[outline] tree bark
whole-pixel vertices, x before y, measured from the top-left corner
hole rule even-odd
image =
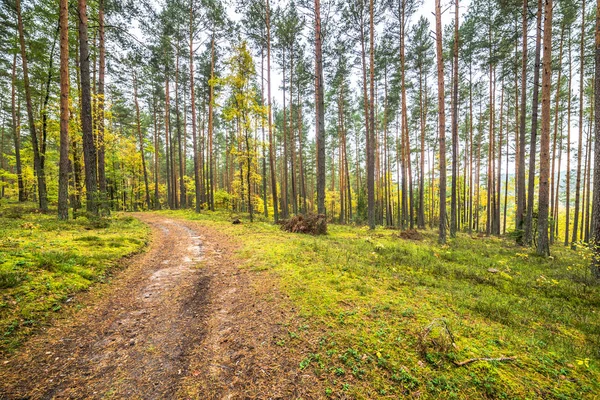
[[[133,83],[134,101],[136,113],[136,125],[138,137],[140,148],[140,153],[142,164],[142,169],[145,187],[145,198],[148,210],[152,209],[151,208],[151,203],[148,176],[146,166],[145,156],[144,149],[144,140],[141,127],[140,112],[137,91],[137,81],[136,76],[134,71],[133,76]]]
[[[550,92],[551,86],[552,64],[551,52],[552,46],[552,0],[544,0],[545,4],[544,9],[544,26],[543,45],[544,49],[543,56],[542,95],[542,124],[540,146],[540,173],[539,196],[538,225],[538,232],[537,253],[540,255],[550,256],[548,232],[549,170],[549,150],[550,128]]]
[[[68,0],[60,0],[59,23],[60,21],[60,150],[59,171],[58,194],[58,218],[64,220],[68,220],[68,194],[69,172],[69,84],[69,52],[68,29]]]
[[[578,237],[579,218],[580,206],[581,178],[582,149],[583,135],[583,111],[584,83],[584,61],[585,15],[585,0],[582,0],[582,10],[580,54],[579,97],[579,117],[577,165],[575,195],[575,207],[573,223],[573,230],[571,247],[575,250]]]
[[[316,117],[317,171],[317,209],[319,214],[325,214],[325,124],[324,95],[323,64],[322,55],[322,37],[320,7],[320,0],[315,0],[315,57],[316,113]]]
[[[458,28],[459,22],[459,0],[454,0],[455,4],[454,38],[453,55],[453,82],[452,105],[452,173],[451,196],[451,208],[450,231],[450,237],[456,237],[457,225],[457,190],[458,168],[458,82],[458,48],[459,32]]]
[[[446,243],[446,155],[445,132],[445,105],[444,82],[444,70],[443,51],[442,47],[443,41],[442,35],[441,10],[440,0],[435,0],[436,36],[437,66],[438,89],[439,139],[439,154],[440,172],[439,185],[440,189],[439,198],[440,203],[439,218],[439,236],[438,241],[441,245]]]
[[[520,118],[518,163],[517,184],[517,200],[516,223],[516,231],[524,230],[524,219],[526,203],[525,168],[525,157],[526,139],[525,134],[526,112],[527,56],[527,39],[528,1],[524,0],[522,12],[522,36],[521,89],[521,103]],[[518,236],[520,244],[524,244],[523,236]]]
[[[20,129],[17,116],[16,91],[16,65],[17,55],[15,51],[13,59],[11,89],[12,126],[15,152],[15,164],[17,176],[18,194],[19,203],[26,201],[26,195],[24,189],[21,158]]]
[[[592,231],[592,259],[590,267],[592,276],[598,281],[600,280],[600,0],[596,4],[596,18],[595,41],[594,58],[595,56],[594,95],[594,136],[595,140],[594,157],[594,165],[593,204],[592,208],[593,212]]]
[[[209,207],[211,211],[215,211],[214,196],[214,166],[213,143],[213,112],[214,90],[214,85],[212,81],[210,84],[209,93],[208,120],[208,129],[209,173]],[[210,69],[211,82],[214,78],[215,56],[215,43],[214,32],[211,38],[211,71]]]
[[[525,225],[524,240],[524,244],[531,245],[533,237],[533,231],[532,227],[533,221],[534,196],[535,182],[536,144],[537,139],[538,119],[539,91],[540,64],[541,52],[542,18],[542,0],[538,0],[537,15],[536,42],[533,87],[532,102],[531,133],[530,154],[529,167],[528,190]]]
[[[194,26],[193,28],[194,20],[193,0],[190,3],[190,34],[189,41],[190,51],[189,55],[190,81],[190,100],[191,112],[192,130],[193,152],[194,175],[195,189],[195,212],[200,213],[202,204],[201,197],[201,186],[200,172],[199,153],[198,149],[196,111],[194,76],[194,55],[193,48]]]
[[[374,155],[375,137],[375,131],[374,127],[375,123],[374,104],[375,99],[374,82],[374,0],[370,0],[369,15],[370,31],[370,73],[369,86],[370,90],[369,105],[369,128],[366,133],[367,137],[367,153],[366,162],[367,176],[368,218],[368,222],[370,229],[375,229],[375,187],[374,183],[375,165]]]
[[[273,137],[272,105],[271,90],[271,36],[270,9],[269,0],[266,0],[266,25],[267,47],[267,85],[268,107],[268,125],[269,147],[269,161],[271,181],[271,189],[274,212],[274,222],[277,223],[279,219],[277,190],[276,173],[275,147]]]
[[[107,202],[107,183],[105,169],[105,145],[104,141],[105,131],[104,119],[105,99],[105,36],[104,9],[104,0],[99,0],[98,5],[98,22],[99,44],[98,84],[97,89],[97,143],[98,185],[100,200],[99,206],[104,212],[108,212],[110,208]]]
[[[33,111],[33,106],[29,81],[28,66],[25,44],[24,31],[21,9],[21,0],[15,0],[15,4],[18,22],[17,26],[18,30],[23,74],[23,81],[25,92],[29,127],[34,156],[34,169],[37,176],[39,203],[40,209],[43,213],[48,211],[48,205],[45,172],[42,165]]]
[[[86,208],[89,213],[98,214],[97,197],[97,154],[93,136],[92,127],[91,93],[89,49],[88,44],[88,26],[87,7],[86,0],[78,0],[79,16],[80,73],[81,87],[81,121],[83,140],[83,147],[85,167],[86,199]]]

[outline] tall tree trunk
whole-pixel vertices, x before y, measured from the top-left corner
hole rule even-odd
[[[50,98],[51,84],[53,80],[54,61],[57,38],[61,26],[59,26],[54,37],[50,53],[50,59],[48,67],[48,72],[44,92],[44,99],[41,105],[41,116],[42,120],[41,127],[40,158],[41,169],[45,171],[45,162],[47,145],[48,121],[48,105]]]
[[[107,202],[107,185],[105,167],[104,118],[105,90],[104,86],[105,76],[105,39],[104,6],[104,0],[99,0],[98,5],[98,22],[99,44],[99,64],[97,94],[97,142],[98,184],[100,199],[100,206],[106,213],[109,209]]]
[[[177,137],[178,146],[177,150],[178,154],[179,184],[179,205],[182,209],[187,207],[187,199],[185,181],[185,159],[183,149],[185,145],[185,135],[182,135],[181,115],[179,98],[180,100],[179,91],[180,93],[179,84],[179,49],[178,47],[176,58],[176,67],[175,90]]]
[[[267,85],[268,107],[268,114],[269,158],[271,181],[271,188],[274,211],[274,221],[277,223],[279,219],[277,190],[276,171],[275,167],[276,163],[275,156],[275,146],[273,138],[272,104],[271,91],[271,35],[270,12],[269,0],[266,0],[266,25],[267,47]]]
[[[544,0],[545,4],[544,11],[544,24],[543,47],[544,47],[543,58],[542,93],[542,123],[540,147],[540,176],[538,222],[538,231],[537,254],[549,256],[550,252],[548,237],[549,166],[549,151],[550,129],[550,95],[552,70],[552,59],[551,55],[552,43],[552,0]]]
[[[504,95],[504,89],[503,78],[501,81],[501,90],[500,111],[499,122],[500,120],[498,143],[498,160],[496,182],[496,204],[494,221],[495,223],[493,233],[499,236],[501,231],[500,222],[501,194],[502,162],[503,126]]]
[[[450,231],[450,237],[456,237],[457,225],[457,190],[458,168],[458,48],[459,32],[458,28],[459,24],[459,0],[454,0],[455,6],[454,36],[453,57],[453,76],[452,111],[452,172],[451,195],[451,208]]]
[[[528,190],[525,225],[524,240],[524,244],[531,245],[533,238],[533,216],[534,200],[535,178],[536,148],[538,121],[539,89],[540,66],[541,50],[542,20],[542,0],[538,0],[537,15],[535,58],[532,102],[531,135],[529,167],[528,186]]]
[[[197,130],[195,94],[194,77],[194,53],[193,49],[194,25],[194,12],[193,8],[194,2],[190,0],[190,32],[189,41],[190,51],[189,55],[190,81],[190,98],[191,114],[192,130],[193,152],[194,175],[195,189],[195,209],[196,213],[200,212],[202,203],[201,198],[201,185],[199,155],[197,139]]]
[[[133,76],[133,87],[134,101],[136,113],[136,125],[140,148],[140,153],[142,164],[142,169],[145,187],[145,198],[148,210],[152,209],[151,203],[148,176],[146,166],[144,147],[144,140],[141,127],[140,110],[138,101],[137,88],[137,81],[136,76],[134,71]]]
[[[298,80],[297,100],[298,104],[298,130],[299,152],[300,183],[301,189],[302,200],[301,213],[308,213],[307,202],[306,183],[304,167],[303,142],[303,123],[302,104],[300,98],[300,81]]]
[[[571,60],[570,31],[569,33],[569,76],[567,94],[568,92],[567,105],[567,157],[566,181],[565,184],[566,199],[565,206],[566,210],[565,215],[565,236],[564,245],[569,246],[570,224],[570,204],[571,170],[571,94],[572,72]],[[559,96],[560,84],[560,79],[557,83],[556,110],[555,115],[555,124],[558,125]],[[556,215],[558,215],[558,207],[556,207]],[[557,202],[558,200],[558,194],[557,196]]]
[[[469,63],[469,144],[470,142],[469,151],[469,167],[470,171],[469,178],[469,210],[468,223],[469,225],[468,232],[471,233],[473,228],[473,94],[472,87],[473,89],[472,80],[472,65],[473,64]]]
[[[586,139],[586,147],[584,165],[584,177],[583,188],[582,211],[582,216],[580,230],[580,235],[579,239],[585,243],[589,240],[586,239],[587,234],[586,225],[588,225],[588,217],[587,213],[588,211],[587,207],[589,192],[589,159],[590,155],[591,139],[589,132]]]
[[[60,220],[68,220],[68,195],[69,173],[69,85],[69,53],[68,30],[68,0],[60,0],[59,23],[60,21],[60,149],[58,193],[58,216]]]
[[[435,0],[436,34],[437,68],[438,87],[439,141],[440,176],[439,181],[440,192],[439,195],[440,202],[439,221],[439,243],[443,245],[446,241],[446,155],[445,132],[445,105],[444,82],[444,65],[442,43],[443,45],[442,36],[441,9],[440,0]]]
[[[418,228],[423,229],[425,228],[424,198],[425,178],[425,143],[426,121],[426,113],[424,109],[423,90],[423,78],[422,65],[419,65],[419,108],[420,130],[420,162],[419,197],[419,207],[417,219],[417,224]]]
[[[594,91],[594,137],[595,141],[594,154],[594,162],[593,203],[592,208],[593,212],[592,231],[592,259],[590,267],[591,274],[597,281],[600,280],[600,0],[598,0],[596,6],[596,20],[594,58],[595,58]]]
[[[519,139],[517,186],[517,194],[516,231],[524,230],[524,220],[526,204],[525,169],[525,152],[526,144],[525,129],[526,117],[527,59],[528,1],[524,0],[522,11],[522,41],[521,84],[521,101]],[[523,245],[523,236],[519,236],[519,242]]]
[[[165,72],[165,122],[164,126],[165,130],[165,147],[166,169],[167,195],[167,203],[170,209],[174,208],[173,192],[171,175],[172,173],[171,163],[170,140],[170,97],[169,78],[169,74],[168,67],[166,67]]]
[[[13,57],[11,91],[12,126],[15,152],[15,164],[17,176],[18,194],[19,203],[26,201],[26,196],[24,188],[21,158],[20,129],[17,116],[16,91],[16,66],[17,54],[15,52]]]
[[[315,0],[315,52],[316,108],[316,131],[317,153],[317,207],[319,215],[325,213],[325,131],[324,88],[323,71],[322,48],[322,36],[320,10],[320,0]]]
[[[265,218],[268,218],[269,215],[268,210],[267,187],[266,151],[265,132],[265,118],[261,118],[261,124],[262,138],[261,142],[262,156],[262,185],[263,205]],[[264,90],[264,46],[261,46],[261,104],[263,107],[265,103]]]
[[[214,91],[214,85],[210,83],[209,94],[208,117],[208,143],[209,171],[209,207],[211,211],[215,211],[214,196],[215,185],[214,178],[214,166],[213,143],[213,113]],[[215,53],[215,43],[214,32],[211,38],[211,69],[210,71],[211,81],[214,81]]]
[[[290,100],[289,105],[289,145],[290,155],[291,177],[292,210],[294,214],[298,214],[298,195],[297,190],[296,167],[296,146],[293,112],[293,76],[294,66],[293,61],[294,49],[292,44],[290,51],[290,73],[289,96]]]
[[[156,210],[160,209],[159,190],[159,146],[158,133],[157,110],[157,102],[156,97],[153,97],[152,106],[154,129],[154,187],[154,209]]]
[[[505,181],[504,192],[503,229],[502,233],[506,234],[507,219],[508,197],[509,170],[509,142],[510,144],[509,135],[509,106],[507,103],[506,122],[506,166]]]
[[[86,0],[79,0],[79,27],[80,61],[81,97],[81,122],[83,138],[83,147],[85,166],[86,200],[86,207],[87,211],[93,214],[98,214],[97,195],[97,157],[92,128],[91,94],[89,50],[88,43],[88,28],[87,7]]]
[[[560,102],[560,93],[562,73],[562,69],[561,64],[562,58],[564,31],[564,24],[561,24],[561,34],[559,48],[559,53],[557,69],[558,70],[557,83],[557,87],[555,105],[554,131],[552,149],[552,158],[550,178],[550,216],[551,220],[550,237],[550,244],[554,243],[555,230],[555,215],[554,188],[556,183],[555,174],[555,163],[556,149],[558,134],[558,124],[559,116],[558,114]],[[569,41],[569,57],[570,55],[570,39]],[[558,183],[557,187],[561,185]],[[558,190],[556,192],[558,195]],[[556,204],[558,204],[557,200]],[[560,170],[560,163],[559,168]]]
[[[283,121],[282,131],[283,139],[283,156],[282,161],[283,165],[282,172],[283,174],[281,199],[282,217],[286,220],[289,216],[289,169],[288,171],[289,163],[289,155],[288,132],[286,98],[286,71],[285,48],[282,52],[282,75]]]
[[[375,124],[374,103],[375,99],[374,80],[374,0],[370,0],[369,14],[370,28],[370,73],[369,86],[370,90],[369,105],[369,128],[366,133],[367,137],[366,162],[367,173],[368,221],[370,229],[375,229],[375,183],[374,185],[375,173],[374,147],[375,145]]]
[[[28,65],[25,45],[24,30],[21,9],[21,0],[15,0],[15,4],[18,22],[17,26],[18,30],[23,74],[23,81],[25,92],[29,127],[34,156],[34,168],[37,178],[40,210],[43,212],[48,212],[48,205],[45,173],[41,159],[33,111],[33,106],[30,87],[28,69]],[[79,1],[85,4],[85,0]]]
[[[575,209],[573,222],[572,249],[575,249],[578,238],[579,217],[580,207],[581,177],[582,149],[583,135],[583,111],[584,83],[584,54],[585,32],[585,0],[582,0],[582,9],[580,53],[579,98],[579,116],[577,166],[576,178],[575,199]]]
[[[4,170],[6,168],[5,163],[5,125],[6,119],[4,114],[2,118],[2,123],[0,127],[1,132],[0,135],[0,169]],[[2,176],[0,182],[0,198],[4,198],[5,194],[5,183],[6,181],[4,176]],[[4,110],[4,100],[0,104],[0,110]]]

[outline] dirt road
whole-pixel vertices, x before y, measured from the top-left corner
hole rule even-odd
[[[294,318],[278,301],[267,301],[266,297],[284,300],[267,276],[240,269],[234,253],[234,239],[188,221],[170,219],[154,214],[136,214],[153,229],[152,240],[148,251],[129,260],[128,267],[114,278],[114,282],[98,296],[91,295],[81,301],[89,306],[29,340],[16,355],[0,362],[0,399],[52,399],[107,398],[148,399],[195,398],[201,399],[276,398],[315,398],[320,382],[313,376],[299,372],[298,364],[304,355],[300,351],[289,352],[275,344],[276,339],[287,333],[283,326]]]

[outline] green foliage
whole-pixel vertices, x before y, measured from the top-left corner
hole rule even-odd
[[[235,235],[244,243],[240,254],[247,262],[246,267],[259,271],[267,270],[279,278],[280,285],[311,329],[296,331],[302,341],[285,343],[288,347],[305,346],[309,332],[319,332],[320,338],[313,347],[300,349],[310,354],[298,368],[312,370],[326,380],[331,396],[344,388],[347,397],[362,399],[390,396],[394,398],[418,395],[422,398],[593,398],[600,389],[600,335],[597,312],[600,301],[600,288],[589,284],[589,251],[582,247],[574,252],[561,246],[553,246],[553,258],[541,258],[507,239],[472,237],[462,234],[445,246],[438,246],[436,232],[424,231],[422,241],[401,240],[391,230],[329,225],[327,236],[313,237],[282,232],[275,226],[262,222],[231,226],[225,213],[205,213],[197,215],[181,211],[167,214],[199,220],[204,224]],[[426,329],[436,320],[443,321],[452,334],[431,331],[426,352],[422,352],[419,343]],[[471,358],[517,356],[514,362],[476,362],[460,367],[453,364]],[[451,342],[440,342],[444,335],[451,337]]]
[[[120,257],[139,251],[146,243],[148,232],[146,227],[133,218],[119,215],[108,218],[88,220],[84,217],[68,221],[58,221],[54,215],[44,215],[34,212],[34,207],[9,204],[4,204],[0,216],[0,351],[12,351],[30,334],[45,323],[74,293],[86,289],[95,282],[103,282],[109,277],[111,268]]]

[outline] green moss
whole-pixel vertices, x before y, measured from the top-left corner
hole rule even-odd
[[[370,231],[362,227],[330,225],[326,237],[313,237],[281,232],[278,227],[264,221],[232,225],[227,213],[164,211],[164,215],[192,219],[236,237],[243,244],[239,255],[245,259],[247,268],[268,272],[279,278],[281,289],[289,296],[308,328],[297,334],[321,336],[318,345],[302,351],[309,355],[298,368],[310,369],[325,378],[333,393],[343,386],[347,396],[361,399],[418,395],[422,398],[534,398],[563,399],[593,398],[600,390],[600,287],[590,284],[588,265],[590,254],[583,246],[574,251],[559,245],[552,247],[553,258],[543,258],[507,239],[472,237],[461,233],[446,246],[438,246],[436,232],[426,231],[422,241],[406,241],[393,236],[394,231],[382,229]],[[422,343],[423,332],[430,322],[444,318],[457,344],[448,348],[434,343]],[[517,356],[514,362],[476,362],[458,368],[453,362],[471,358]]]
[[[64,222],[58,221],[55,215],[43,215],[35,212],[34,208],[10,204],[3,206],[0,218],[0,351],[12,351],[30,334],[46,322],[51,315],[61,310],[65,302],[72,294],[86,289],[95,282],[103,281],[110,269],[120,257],[139,251],[147,242],[148,230],[144,225],[131,217],[118,214],[109,218],[104,218],[102,224],[82,217]]]

